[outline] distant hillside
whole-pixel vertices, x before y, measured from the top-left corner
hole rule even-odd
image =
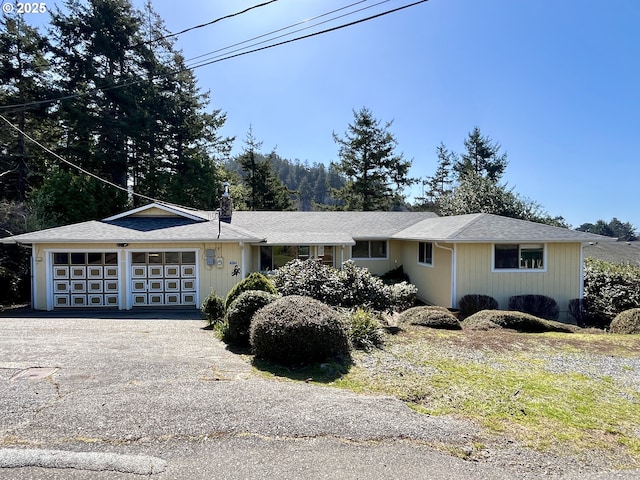
[[[280,179],[289,190],[297,192],[295,200],[297,209],[304,211],[332,208],[336,205],[336,201],[331,195],[331,188],[341,188],[345,181],[330,168],[321,163],[315,163],[311,164],[297,160],[293,161],[274,155],[270,157],[260,154],[256,154],[256,159],[260,161],[269,158],[274,170]],[[242,176],[242,170],[236,157],[225,162],[225,168]]]

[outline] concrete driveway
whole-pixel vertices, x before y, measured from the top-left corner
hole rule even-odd
[[[57,478],[133,479],[145,475],[155,479],[221,479],[276,478],[299,479],[419,478],[423,479],[536,478],[561,473],[537,456],[517,458],[499,457],[484,463],[470,462],[445,452],[462,452],[472,447],[477,430],[468,422],[417,414],[393,398],[359,395],[327,387],[265,379],[256,374],[247,360],[226,350],[194,312],[144,313],[107,318],[94,313],[90,318],[67,318],[54,314],[0,319],[0,478],[52,479]],[[609,478],[606,473],[572,477],[565,469],[563,478]]]

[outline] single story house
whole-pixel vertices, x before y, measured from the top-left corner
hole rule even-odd
[[[91,221],[3,238],[2,243],[19,243],[32,249],[32,307],[46,311],[60,308],[109,307],[124,310],[138,307],[185,306],[196,308],[213,289],[222,297],[242,278],[252,271],[270,271],[295,258],[316,258],[324,263],[338,267],[348,259],[376,274],[382,274],[401,265],[417,287],[419,299],[429,303],[453,308],[464,294],[490,294],[506,309],[510,295],[543,294],[554,298],[565,313],[570,299],[582,297],[584,246],[610,238],[485,213],[443,217],[427,212],[293,212],[235,211],[229,223],[220,222],[216,211],[202,211],[160,203],[153,203],[98,221]]]

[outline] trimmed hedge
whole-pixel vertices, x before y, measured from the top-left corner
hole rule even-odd
[[[463,319],[480,311],[485,310],[493,310],[498,309],[498,302],[491,296],[480,294],[469,294],[462,296],[458,302],[458,307],[460,311],[459,317]]]
[[[610,324],[610,333],[629,334],[640,334],[640,308],[633,308],[619,313]]]
[[[249,341],[250,329],[252,318],[257,311],[279,298],[275,295],[264,291],[254,290],[249,290],[242,293],[235,299],[227,310],[225,317],[226,330],[224,337],[225,342],[240,346],[249,346]]]
[[[201,307],[201,312],[204,314],[208,324],[212,325],[219,322],[223,319],[225,311],[224,302],[221,297],[217,295],[216,291],[212,291],[205,299]]]
[[[521,295],[511,296],[509,300],[508,307],[509,310],[527,313],[537,317],[549,320],[557,320],[559,315],[560,310],[558,304],[553,298],[543,295]]]
[[[251,323],[250,341],[254,354],[258,357],[280,364],[291,365],[320,362],[337,357],[348,357],[350,349],[347,327],[335,310],[319,301],[309,297],[293,295],[280,298],[256,312]]]
[[[516,311],[488,310],[484,310],[469,317],[462,322],[463,328],[474,330],[486,330],[492,328],[504,328],[526,333],[561,332],[568,333],[573,333],[576,327],[554,321],[546,320],[527,313]]]
[[[616,315],[627,310],[640,307],[640,268],[633,265],[616,264],[592,258],[586,258],[584,265],[584,298],[588,300],[587,313],[591,316],[600,320],[605,325],[614,319]]]
[[[227,295],[225,302],[225,309],[228,309],[235,299],[243,292],[251,290],[258,290],[267,292],[275,295],[278,293],[274,285],[270,279],[258,272],[253,272],[244,279],[234,285]]]
[[[408,324],[432,328],[458,330],[462,328],[460,323],[456,317],[445,307],[433,306],[420,306],[407,309],[401,313],[397,320],[400,326]]]

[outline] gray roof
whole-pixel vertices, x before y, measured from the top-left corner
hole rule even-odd
[[[221,222],[221,233],[218,239],[218,221],[186,221],[180,218],[150,217],[132,217],[108,222],[102,221],[91,221],[28,233],[2,239],[2,243],[87,243],[110,242],[119,243],[164,242],[197,242],[210,241],[225,242],[236,242],[240,241],[257,242],[263,239],[240,228]]]
[[[611,238],[559,227],[485,213],[479,213],[424,220],[393,235],[392,238],[411,240],[429,240],[458,243],[489,242],[587,242],[612,240]]]
[[[121,243],[164,242],[236,242],[241,241],[264,244],[353,245],[355,240],[378,239],[393,239],[456,242],[592,242],[609,241],[613,238],[484,213],[445,217],[439,217],[431,212],[268,212],[234,211],[231,224],[222,223],[220,236],[218,237],[219,223],[215,217],[216,213],[156,204],[152,204],[99,221],[91,221],[34,232],[1,239],[1,243],[87,243],[108,242]],[[173,214],[168,216],[135,215],[153,206]]]
[[[268,212],[264,211],[235,211],[233,215],[232,224],[257,233],[266,238],[268,244],[343,244],[354,245],[354,239],[385,239],[417,222],[427,219],[433,219],[437,218],[436,214],[429,212],[363,212],[341,211],[313,212],[289,211]]]
[[[607,241],[605,242],[592,242],[584,247],[584,254],[585,258],[589,257],[613,263],[633,265],[640,266],[640,241],[634,241],[630,242],[624,241]]]

